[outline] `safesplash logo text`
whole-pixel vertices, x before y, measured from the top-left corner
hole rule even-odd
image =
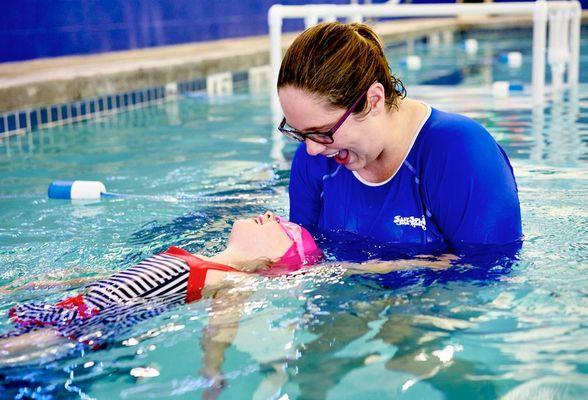
[[[426,220],[424,214],[421,218],[412,216],[404,217],[398,215],[394,217],[394,223],[399,226],[410,226],[414,228],[419,227],[423,229],[424,230],[426,230]]]

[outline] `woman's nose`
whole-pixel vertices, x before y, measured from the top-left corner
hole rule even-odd
[[[275,220],[275,215],[270,211],[266,211],[263,216],[263,217],[269,221],[271,221]]]
[[[305,140],[305,141],[307,153],[312,156],[316,156],[322,152],[326,149],[326,146],[308,139]]]

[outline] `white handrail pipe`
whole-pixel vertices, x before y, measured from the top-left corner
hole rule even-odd
[[[562,12],[559,10],[549,15],[549,37],[547,58],[549,63],[552,75],[552,92],[555,93],[560,91],[563,86],[563,79],[565,71],[565,66],[564,59],[566,50],[563,46],[563,35],[564,25]]]
[[[536,2],[526,2],[493,4],[489,3],[479,4],[402,4],[386,3],[382,4],[312,5],[291,6],[275,5],[270,8],[268,15],[268,21],[270,28],[270,41],[272,46],[270,57],[272,76],[274,84],[272,88],[272,111],[277,114],[281,111],[275,87],[281,60],[281,36],[282,18],[304,18],[307,27],[320,19],[332,20],[338,17],[354,20],[361,13],[361,18],[388,17],[432,17],[488,14],[495,15],[526,15],[533,14],[533,69],[532,73],[533,91],[533,103],[538,104],[544,102],[545,80],[545,69],[547,25],[550,14],[559,11],[571,11],[567,17],[563,16],[556,17],[552,26],[554,38],[550,42],[557,45],[549,47],[561,47],[562,51],[552,50],[555,70],[554,75],[563,75],[558,72],[559,65],[563,61],[563,67],[569,66],[568,79],[570,85],[577,84],[579,66],[580,4],[577,0],[569,1],[547,1],[540,0]],[[562,46],[558,41],[567,41],[569,46]],[[560,77],[555,77],[556,87]]]
[[[579,55],[580,51],[581,21],[582,8],[579,2],[573,2],[573,8],[571,9],[570,34],[569,44],[570,48],[570,55],[568,63],[568,84],[571,88],[575,88],[578,84],[580,59]]]
[[[533,8],[537,2],[526,2],[494,4],[490,3],[482,4],[462,3],[458,4],[380,4],[358,5],[309,5],[293,6],[275,5],[269,8],[277,7],[281,8],[280,15],[284,18],[304,18],[313,10],[324,16],[333,15],[340,17],[350,17],[357,12],[357,7],[361,7],[361,13],[365,18],[398,16],[403,17],[474,15],[484,14],[501,15],[527,15],[531,13]],[[549,10],[555,10],[568,9],[573,2],[562,1],[548,1]]]
[[[545,83],[545,61],[546,45],[547,23],[548,11],[547,4],[541,0],[534,5],[533,14],[533,46],[532,55],[533,59],[532,66],[532,85],[533,89],[532,93],[533,103],[538,104],[542,103],[544,99]]]
[[[270,84],[271,98],[271,107],[273,115],[277,115],[281,112],[281,107],[279,103],[279,99],[277,95],[277,81],[279,73],[280,64],[282,57],[282,20],[283,6],[278,4],[270,7],[268,14],[268,18],[270,42],[270,62],[271,80]]]
[[[313,26],[317,24],[318,22],[318,16],[315,14],[310,14],[304,18],[305,28],[308,28]]]

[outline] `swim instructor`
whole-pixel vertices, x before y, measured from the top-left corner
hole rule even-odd
[[[408,97],[401,81],[392,75],[378,35],[366,24],[321,23],[301,33],[285,54],[278,77],[278,95],[285,116],[278,129],[288,137],[302,142],[296,152],[292,164],[290,186],[290,220],[312,230],[346,232],[388,243],[423,245],[428,249],[458,251],[470,245],[501,245],[519,241],[522,237],[520,208],[516,182],[507,155],[482,125],[464,116],[445,112]]]

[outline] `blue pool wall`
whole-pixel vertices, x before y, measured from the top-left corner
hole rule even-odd
[[[298,4],[349,4],[350,0],[281,0],[86,0],[0,0],[0,62],[27,60],[39,58],[98,53],[221,39],[268,34],[267,13],[270,6],[277,3],[289,5]],[[287,32],[303,28],[301,21],[286,21],[284,28]],[[454,1],[411,0],[410,3],[450,3]],[[380,3],[386,0],[372,0],[372,3]],[[585,8],[588,1],[582,0]]]

